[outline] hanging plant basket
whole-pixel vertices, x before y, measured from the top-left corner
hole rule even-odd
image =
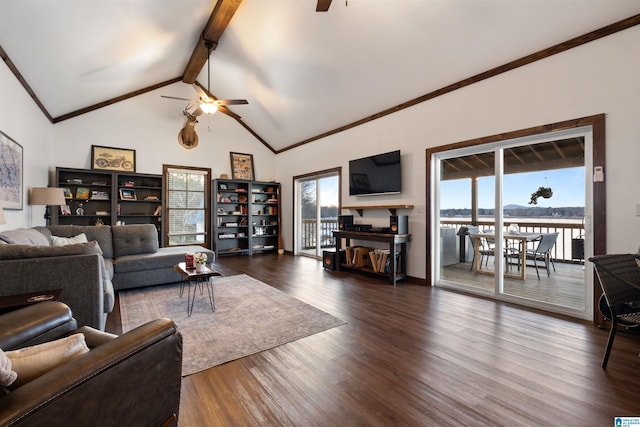
[[[549,187],[539,187],[536,191],[531,194],[531,199],[529,203],[529,204],[533,204],[536,205],[537,203],[537,199],[540,197],[547,199],[552,197],[553,193],[552,189]]]

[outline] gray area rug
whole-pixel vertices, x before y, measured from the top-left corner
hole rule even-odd
[[[197,291],[192,316],[187,318],[187,302],[186,287],[183,297],[179,298],[179,284],[145,288],[119,292],[123,333],[151,320],[163,317],[173,319],[183,336],[183,360],[182,375],[186,376],[214,366],[281,345],[347,323],[247,275],[213,278],[216,311],[212,312],[206,289],[202,295]]]

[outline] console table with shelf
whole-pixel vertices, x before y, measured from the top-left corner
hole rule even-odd
[[[387,277],[391,283],[395,286],[397,281],[406,279],[406,245],[411,239],[411,234],[394,234],[367,232],[346,231],[333,231],[333,235],[335,239],[336,249],[338,253],[342,250],[342,239],[345,239],[345,247],[350,245],[351,239],[387,243],[389,251],[389,272],[375,272],[372,268],[364,267],[353,267],[339,262],[335,264],[337,270],[349,270],[370,273],[376,275]]]

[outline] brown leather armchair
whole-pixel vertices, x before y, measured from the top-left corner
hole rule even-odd
[[[71,333],[82,332],[90,351],[3,395],[0,392],[0,426],[31,426],[35,425],[58,426],[166,426],[177,425],[181,387],[182,337],[170,319],[155,320],[119,336],[106,333],[87,327],[76,328],[76,322],[67,306],[59,302],[43,302],[0,316],[0,349],[11,350],[60,338]]]

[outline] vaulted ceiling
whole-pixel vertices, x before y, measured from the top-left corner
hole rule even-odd
[[[163,98],[159,95],[193,98],[196,92],[187,82],[195,81],[206,88],[210,77],[210,92],[217,98],[245,98],[249,105],[228,107],[259,140],[276,153],[415,104],[492,75],[639,23],[640,0],[336,0],[332,2],[311,0],[127,0],[98,1],[76,0],[0,0],[0,54],[54,124],[153,89],[158,95],[156,102],[144,108],[173,109],[178,116],[187,103]],[[207,76],[205,39],[216,42]],[[331,3],[327,12],[316,12],[317,3]]]

